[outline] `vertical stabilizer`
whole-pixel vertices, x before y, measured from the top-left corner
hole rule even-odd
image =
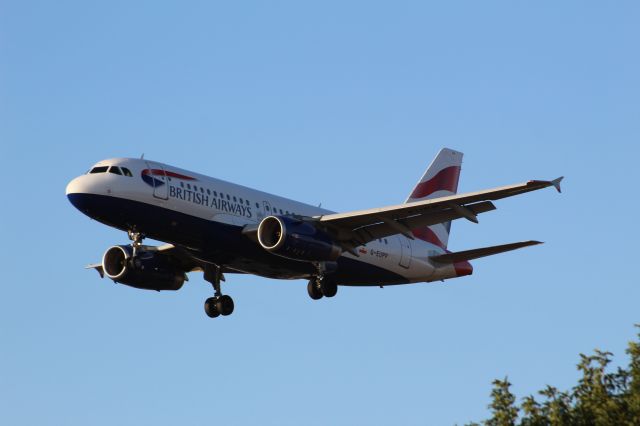
[[[406,201],[406,203],[448,196],[456,194],[460,175],[463,153],[453,150],[444,147],[437,155],[424,174]],[[447,248],[451,226],[451,221],[427,227],[413,230],[413,234],[417,238],[435,245],[443,249]]]

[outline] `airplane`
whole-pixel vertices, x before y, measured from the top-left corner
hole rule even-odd
[[[72,180],[66,188],[66,195],[73,206],[92,219],[126,232],[132,243],[108,247],[99,263],[86,266],[117,283],[140,289],[160,291],[175,291],[181,289],[190,272],[203,272],[204,279],[213,286],[214,295],[205,301],[205,313],[212,318],[230,315],[234,310],[234,300],[222,292],[221,283],[230,274],[251,274],[273,279],[308,280],[307,293],[314,300],[335,297],[339,286],[384,286],[439,281],[471,275],[474,269],[468,261],[542,243],[532,240],[456,252],[447,250],[452,220],[465,219],[478,224],[478,215],[497,209],[492,201],[554,186],[559,193],[562,177],[549,181],[539,180],[457,195],[463,153],[443,147],[403,204],[343,213],[338,213],[146,159],[116,158],[98,162],[87,173]],[[157,247],[142,244],[146,237],[166,243]]]

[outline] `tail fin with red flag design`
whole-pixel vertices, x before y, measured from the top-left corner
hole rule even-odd
[[[406,203],[448,196],[456,194],[460,175],[463,153],[453,150],[444,147],[437,155],[428,168],[406,201]],[[414,229],[413,234],[416,238],[433,244],[443,249],[447,248],[451,226],[451,222],[445,222],[424,228]]]

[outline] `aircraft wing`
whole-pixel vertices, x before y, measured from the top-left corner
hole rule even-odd
[[[397,234],[402,234],[413,240],[412,229],[423,227],[461,218],[465,218],[476,223],[478,214],[496,209],[492,201],[554,186],[560,192],[560,183],[563,177],[551,181],[533,180],[523,183],[470,193],[449,196],[393,206],[314,217],[318,224],[325,226],[335,234],[346,250],[353,252],[355,247],[380,238]]]
[[[205,263],[207,263],[198,258],[197,254],[191,252],[191,251],[172,244],[166,244],[159,246],[143,246],[140,248],[146,252],[153,252],[162,254],[162,256],[166,256],[171,262],[175,266],[186,273],[191,272],[203,272]],[[104,278],[104,272],[102,263],[96,263],[85,266],[85,269],[94,269],[100,274],[101,278]],[[238,273],[242,274],[243,272],[226,267],[222,267],[222,273]]]

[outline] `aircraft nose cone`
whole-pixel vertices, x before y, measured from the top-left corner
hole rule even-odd
[[[80,176],[70,181],[66,187],[65,193],[71,204],[79,210],[86,214],[89,214],[89,204],[88,206],[91,191],[85,176]]]
[[[76,193],[77,191],[77,178],[72,180],[67,184],[65,191],[65,193],[68,197],[71,194]]]

